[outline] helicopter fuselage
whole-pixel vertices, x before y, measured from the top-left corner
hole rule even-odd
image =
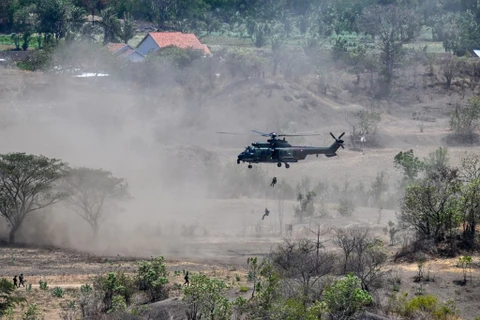
[[[249,146],[241,153],[237,156],[237,163],[243,162],[252,163],[277,163],[279,168],[283,162],[287,168],[289,167],[288,163],[297,162],[300,160],[305,160],[308,155],[316,155],[323,154],[328,157],[336,156],[336,151],[340,145],[337,142],[328,147],[300,146],[291,146],[288,142],[280,140],[270,141],[267,143],[260,142],[256,142]]]
[[[318,133],[308,134],[305,133],[278,134],[274,132],[268,133],[264,133],[257,130],[253,130],[251,131],[269,138],[266,142],[255,142],[245,148],[243,152],[238,155],[237,160],[237,164],[248,162],[248,167],[252,169],[252,163],[277,163],[277,167],[281,167],[284,162],[286,169],[291,166],[287,163],[303,160],[309,155],[316,155],[323,154],[327,157],[332,157],[337,156],[336,152],[340,147],[344,148],[342,137],[345,133],[344,131],[337,139],[330,131],[330,134],[335,141],[333,144],[327,147],[307,146],[293,146],[286,141],[285,138],[279,140],[278,137],[295,136],[318,135]],[[232,134],[237,135],[240,133],[224,132],[216,132],[223,134]]]

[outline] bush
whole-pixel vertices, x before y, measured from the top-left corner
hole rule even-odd
[[[38,308],[37,304],[35,303],[31,303],[33,304],[29,304],[27,309],[23,314],[21,319],[24,320],[43,320],[44,318],[43,314],[42,313]]]
[[[6,313],[11,307],[12,309],[14,305],[17,304],[21,303],[25,301],[25,298],[12,296],[12,294],[15,290],[14,286],[11,282],[4,278],[0,278],[0,317]]]
[[[41,290],[46,290],[48,289],[48,285],[46,281],[40,280],[39,282],[39,286]]]
[[[127,308],[127,305],[124,297],[120,295],[115,295],[112,300],[112,308],[107,312],[110,313],[119,311],[124,310]]]
[[[55,287],[52,291],[52,295],[56,297],[59,297],[60,298],[64,296],[64,292],[63,288],[56,286],[58,287]]]
[[[216,319],[228,319],[229,317],[231,306],[228,299],[224,295],[227,286],[223,281],[216,279],[212,279],[200,274],[192,274],[191,277],[189,286],[185,286],[183,291],[184,295],[184,301],[188,304],[189,308],[187,312],[187,317],[191,320],[203,318]]]
[[[335,281],[333,285],[326,288],[324,292],[324,298],[323,302],[324,306],[331,318],[336,319],[350,319],[354,317],[364,310],[365,306],[369,304],[373,301],[372,297],[365,291],[361,289],[361,280],[352,274],[350,274],[339,280]]]
[[[417,296],[409,300],[404,301],[397,312],[402,316],[411,319],[417,318],[421,314],[424,319],[442,320],[451,319],[457,319],[458,311],[453,301],[448,301],[444,303],[440,303],[436,297],[432,295],[424,295],[420,296]]]
[[[137,282],[139,289],[147,291],[150,297],[150,301],[153,302],[159,300],[168,298],[168,292],[166,286],[169,283],[167,278],[168,274],[166,267],[165,261],[163,255],[154,259],[153,258],[149,261],[142,261],[138,263],[137,276]]]
[[[107,312],[113,308],[113,298],[118,295],[122,296],[125,300],[126,304],[129,305],[132,296],[134,292],[134,282],[132,278],[128,276],[122,271],[115,272],[111,272],[104,276],[102,275],[95,278],[94,287],[97,291],[102,292],[103,296],[103,311]]]
[[[81,286],[78,295],[77,299],[83,318],[91,318],[100,311],[102,298],[100,292],[94,292],[92,287],[88,284],[86,284]]]
[[[17,65],[20,69],[32,71],[41,70],[45,68],[50,65],[51,59],[53,53],[55,48],[52,46],[48,46],[43,49],[35,50],[30,54],[23,60],[17,63]]]
[[[241,286],[239,289],[240,294],[241,293],[245,293],[249,291],[250,290],[249,287],[245,286]]]

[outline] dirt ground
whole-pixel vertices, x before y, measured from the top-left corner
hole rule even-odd
[[[182,277],[173,277],[173,270],[201,271],[221,278],[232,284],[233,295],[240,294],[238,288],[247,284],[246,258],[250,256],[267,254],[273,247],[283,241],[285,229],[281,235],[275,201],[269,188],[265,187],[265,197],[229,199],[219,199],[205,196],[207,177],[201,176],[198,171],[204,172],[208,163],[235,164],[236,155],[249,143],[263,137],[229,138],[215,136],[214,131],[275,130],[293,120],[300,131],[317,130],[326,134],[301,141],[307,145],[328,145],[333,143],[328,131],[337,135],[350,129],[343,114],[359,108],[357,103],[342,103],[330,97],[309,96],[315,107],[306,107],[303,98],[286,100],[285,96],[302,96],[307,91],[294,84],[283,84],[281,89],[268,92],[265,88],[269,83],[243,81],[232,86],[226,86],[198,109],[181,110],[182,100],[174,99],[176,92],[161,93],[152,100],[127,92],[114,92],[67,81],[36,73],[0,69],[0,109],[4,117],[0,118],[1,131],[0,152],[21,151],[49,155],[80,165],[108,168],[129,181],[135,196],[135,203],[117,212],[116,218],[109,222],[98,242],[92,242],[90,231],[84,222],[62,208],[56,208],[54,218],[47,217],[26,223],[21,239],[34,239],[37,245],[56,245],[51,249],[27,247],[0,247],[0,276],[10,279],[22,272],[33,287],[32,292],[18,289],[29,301],[38,303],[48,319],[59,319],[60,303],[72,299],[78,287],[91,281],[93,276],[121,267],[129,272],[133,272],[136,259],[162,255],[166,257],[172,283],[183,283]],[[444,144],[448,131],[447,105],[453,98],[438,92],[430,94],[430,101],[405,104],[383,112],[378,134],[380,148],[367,148],[362,152],[340,149],[336,158],[312,157],[287,169],[260,165],[267,174],[265,186],[273,175],[294,185],[306,176],[314,180],[341,183],[344,179],[369,185],[379,171],[386,172],[390,181],[397,181],[398,174],[393,167],[393,157],[400,151],[411,149],[421,158]],[[462,277],[462,269],[457,268],[455,259],[439,259],[427,262],[426,269],[433,280],[423,284],[423,291],[437,295],[443,301],[454,299],[463,319],[471,320],[480,315],[480,268],[473,268],[466,286],[456,284]],[[377,208],[359,207],[352,218],[337,217],[335,203],[328,203],[332,217],[322,219],[323,227],[369,226],[374,234],[388,243],[388,238],[382,231],[389,220],[395,221],[395,210],[383,210],[379,220]],[[413,296],[420,286],[412,280],[419,267],[415,264],[391,262],[387,267],[401,278],[401,289]],[[285,201],[284,224],[294,223],[292,238],[313,237],[314,222],[296,225],[293,210],[296,201]],[[131,110],[160,104],[168,97],[172,105],[164,106],[159,117],[144,116],[137,123],[132,120],[140,116]],[[479,153],[479,146],[449,147],[450,160],[455,164],[468,152]],[[54,298],[50,292],[39,289],[38,280],[47,281],[49,287],[61,286],[67,290],[65,298]],[[194,152],[184,152],[186,167],[172,167],[165,159],[175,162],[179,159],[177,151],[187,145],[198,147]],[[422,110],[435,121],[424,122],[412,119],[412,112]],[[182,229],[196,223],[196,235],[189,237],[178,236]],[[266,220],[260,220],[265,207],[271,208],[272,213]],[[252,179],[255,171],[244,170],[243,179]],[[182,184],[176,185],[179,175],[185,178]],[[156,135],[149,140],[144,137],[152,132]],[[475,256],[476,265],[480,264],[480,256]],[[390,247],[392,257],[397,247]],[[442,105],[445,109],[437,110],[436,105]],[[237,167],[245,169],[246,163]],[[154,124],[156,131],[149,131]]]
[[[97,275],[120,269],[128,273],[135,271],[135,262],[139,259],[119,256],[98,256],[61,249],[54,249],[14,248],[2,247],[0,251],[0,258],[1,264],[0,277],[11,278],[16,274],[24,273],[27,283],[32,284],[32,290],[28,291],[22,287],[17,290],[19,294],[27,298],[28,303],[36,302],[45,315],[45,319],[60,319],[61,305],[75,298],[77,291],[82,284],[92,284],[92,279]],[[406,292],[413,297],[420,290],[425,294],[435,294],[441,301],[454,300],[463,319],[472,320],[480,314],[477,302],[479,297],[480,283],[480,257],[476,256],[474,260],[474,267],[467,271],[467,285],[457,283],[463,279],[463,270],[457,266],[456,259],[438,259],[427,261],[424,273],[427,280],[421,283],[415,282],[414,278],[418,272],[418,267],[416,263],[396,263],[390,262],[386,268],[392,271],[391,275],[401,279],[399,292]],[[230,296],[233,298],[240,295],[245,296],[249,292],[241,292],[241,287],[252,287],[252,283],[248,281],[246,263],[240,264],[228,264],[215,261],[196,262],[178,261],[171,260],[166,262],[170,275],[171,297],[180,297],[180,293],[174,284],[182,285],[183,277],[174,275],[174,271],[188,270],[190,272],[200,272],[223,280],[230,285]],[[61,287],[66,291],[63,298],[54,297],[51,293],[53,287]],[[41,290],[38,284],[40,280],[48,282],[48,290]],[[20,313],[25,309],[17,307],[15,312]],[[255,244],[256,250],[261,253],[262,249]],[[243,242],[243,247],[252,245]],[[386,290],[393,290],[387,284]],[[392,254],[396,248],[392,248]]]
[[[46,319],[60,319],[61,305],[75,299],[77,292],[82,285],[88,284],[92,285],[92,281],[95,276],[118,270],[131,274],[136,270],[136,262],[141,259],[118,256],[98,256],[62,249],[37,249],[29,247],[24,248],[2,247],[0,251],[0,276],[9,279],[16,275],[23,273],[27,284],[32,284],[31,291],[21,286],[16,292],[26,298],[28,303],[36,303],[44,314]],[[176,297],[180,296],[179,288],[174,285],[180,285],[184,283],[183,275],[175,276],[174,271],[188,271],[192,273],[200,272],[209,276],[223,280],[230,285],[230,293],[233,297],[246,294],[240,291],[240,287],[247,286],[247,271],[243,266],[220,264],[207,264],[195,262],[169,260],[167,266],[170,274],[169,278],[171,291],[169,297]],[[50,290],[56,287],[64,288],[65,294],[62,298],[53,296]],[[48,285],[47,291],[40,289],[39,281],[45,281]],[[14,310],[19,314],[25,310],[21,306]]]

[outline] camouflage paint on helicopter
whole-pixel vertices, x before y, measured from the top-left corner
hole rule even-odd
[[[265,142],[255,142],[245,148],[243,152],[238,155],[237,160],[237,164],[244,163],[249,163],[248,167],[252,169],[252,163],[277,163],[277,167],[281,167],[283,162],[286,168],[290,167],[289,163],[304,160],[309,155],[316,155],[323,154],[327,157],[337,156],[336,152],[340,147],[344,148],[342,138],[345,133],[342,133],[337,139],[331,132],[330,134],[335,141],[333,144],[327,147],[307,146],[293,146],[284,139],[277,139],[277,137],[294,136],[298,136],[321,135],[317,133],[311,134],[277,134],[273,132],[269,133],[265,133],[254,130],[252,131],[263,136],[272,137]],[[216,132],[223,134],[236,134],[238,133]]]

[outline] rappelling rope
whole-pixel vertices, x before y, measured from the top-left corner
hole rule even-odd
[[[267,185],[265,191],[265,208],[268,208],[268,190],[269,186],[268,181],[267,179]],[[268,164],[267,165],[267,177],[269,177],[269,173]]]

